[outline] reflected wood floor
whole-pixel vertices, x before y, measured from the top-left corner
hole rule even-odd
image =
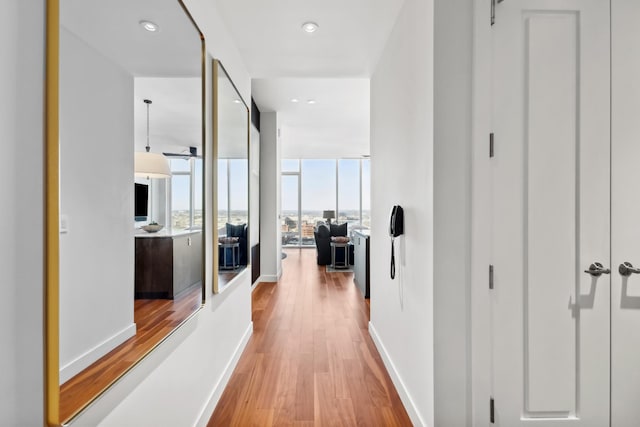
[[[208,424],[209,427],[228,426],[407,426],[412,425],[368,332],[369,307],[354,284],[352,273],[325,273],[325,266],[316,266],[315,250],[294,249],[286,251],[288,256],[283,262],[283,276],[279,283],[260,283],[252,294],[254,332]]]
[[[225,286],[229,283],[238,275],[248,267],[244,266],[236,270],[220,270],[218,274],[218,285],[220,288]]]
[[[134,321],[136,325],[136,334],[81,372],[60,386],[60,418],[66,422],[78,413],[84,406],[95,398],[118,378],[127,371],[149,351],[155,346],[201,306],[202,298],[202,288],[198,286],[193,286],[173,300],[159,299],[135,299],[134,304]]]

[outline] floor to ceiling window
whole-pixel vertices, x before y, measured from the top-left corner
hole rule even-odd
[[[189,159],[173,159],[170,161],[171,173],[171,226],[175,229],[193,229],[202,227],[202,159],[191,158]]]
[[[246,159],[218,159],[218,166],[218,225],[219,233],[226,234],[226,223],[235,224],[248,224],[248,205],[249,201],[247,196],[248,180],[248,165]]]
[[[305,159],[301,161],[301,187],[300,191],[301,197],[301,246],[311,246],[315,245],[314,233],[314,227],[320,222],[324,221],[323,215],[323,211],[328,210],[332,210],[336,211],[337,178],[336,173],[336,159],[331,160]]]
[[[282,243],[287,246],[295,246],[300,245],[301,241],[300,226],[301,220],[300,209],[301,211],[300,198],[300,160],[284,159],[281,163],[281,171],[282,175],[281,182],[281,221]]]
[[[336,210],[338,224],[339,223],[347,222],[351,224],[360,224],[361,186],[361,171],[359,159],[338,159],[337,190],[338,199],[337,204],[338,210]]]
[[[332,210],[336,217],[330,219],[334,223],[347,223],[349,231],[355,228],[368,228],[370,224],[370,159],[283,159],[281,165],[282,174],[281,189],[281,216],[282,242],[284,246],[315,246],[314,231],[319,223],[328,221],[324,213]]]
[[[371,225],[371,219],[370,215],[371,209],[371,184],[370,161],[369,159],[363,159],[361,169],[361,213],[360,215],[363,228],[369,229]]]

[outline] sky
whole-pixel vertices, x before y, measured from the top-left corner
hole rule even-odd
[[[230,192],[231,197],[229,201],[231,205],[230,209],[233,211],[248,211],[248,164],[247,159],[218,159],[218,210],[227,210],[227,197],[228,193],[227,180],[227,168],[229,168]]]
[[[314,159],[302,159],[300,163],[301,172],[300,176],[302,211],[311,211],[332,210],[336,209],[336,163],[335,159],[318,160]],[[339,197],[338,201],[340,210],[359,210],[359,169],[360,159],[339,159],[338,164],[338,178],[339,186],[338,193]],[[282,175],[282,211],[296,211],[298,207],[298,175]],[[369,184],[370,164],[369,160],[363,160],[363,209],[367,209],[370,205]],[[298,160],[282,160],[282,172],[292,172],[298,170]]]
[[[172,210],[189,210],[189,175],[174,175],[172,178],[171,188],[172,202]],[[196,159],[195,164],[195,195],[202,194],[202,159]],[[182,159],[172,159],[170,162],[172,172],[189,172],[189,161]],[[195,197],[195,210],[202,210],[202,198]]]
[[[247,210],[248,202],[248,180],[247,159],[229,159],[230,168],[231,194],[232,194],[231,205],[231,210]],[[172,210],[189,210],[189,175],[174,175],[172,178]],[[227,160],[219,160],[219,178],[220,188],[218,194],[218,202],[220,209],[225,209],[227,202]],[[195,194],[202,194],[202,161],[198,159],[195,163]],[[182,171],[189,171],[189,164],[186,160],[171,160],[171,167],[173,172]],[[196,197],[195,204],[195,210],[202,210],[202,199]]]

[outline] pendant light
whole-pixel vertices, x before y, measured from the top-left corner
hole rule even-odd
[[[168,160],[161,154],[153,153],[150,152],[149,137],[149,105],[153,102],[145,98],[144,103],[146,104],[147,112],[147,139],[146,152],[135,152],[135,175],[139,177],[154,178],[170,178],[171,172]]]

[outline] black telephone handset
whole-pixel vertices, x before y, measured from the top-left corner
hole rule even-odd
[[[390,223],[389,231],[389,235],[393,238],[397,237],[404,234],[404,222],[403,209],[400,205],[395,205],[392,209]]]
[[[392,281],[395,277],[395,265],[394,242],[395,238],[403,234],[404,234],[404,218],[403,209],[400,205],[395,205],[392,209],[390,221],[389,232],[391,239],[391,267],[390,274]]]

